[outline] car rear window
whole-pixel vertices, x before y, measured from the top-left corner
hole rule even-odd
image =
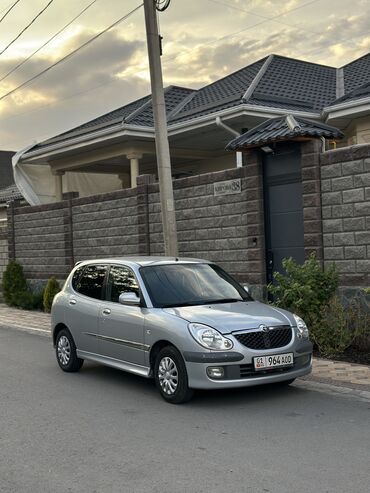
[[[75,284],[73,276],[72,284],[73,288],[80,294],[96,299],[103,299],[103,289],[105,277],[107,266],[103,265],[89,265],[82,268],[83,270],[80,276],[75,278]]]

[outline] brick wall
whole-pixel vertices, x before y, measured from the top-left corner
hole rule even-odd
[[[140,176],[137,189],[126,189],[102,195],[78,199],[69,199],[56,204],[33,207],[10,207],[8,211],[8,225],[9,254],[23,265],[26,276],[30,281],[45,281],[52,275],[60,279],[64,278],[77,260],[110,256],[145,255],[160,255],[164,253],[159,197],[159,184],[151,182],[148,175]],[[186,178],[174,181],[174,187],[180,256],[204,257],[218,263],[240,280],[259,286],[264,285],[264,257],[261,168],[258,164],[256,155],[251,154],[247,167]],[[241,193],[214,196],[214,182],[241,179]]]
[[[70,240],[69,233],[68,202],[55,203],[47,206],[25,207],[15,207],[11,204],[8,210],[8,220],[9,230],[8,234],[9,252],[9,258],[17,260],[23,266],[26,277],[30,280],[45,280],[52,276],[63,280],[71,268],[71,261],[69,253]]]
[[[0,285],[1,287],[2,280],[2,276],[5,268],[8,262],[8,242],[7,229],[7,225],[6,221],[1,221],[0,224]],[[2,296],[1,289],[0,287],[0,301],[2,300]]]
[[[339,149],[320,154],[321,171],[323,246],[324,263],[328,265],[334,262],[341,274],[341,285],[346,286],[370,286],[370,144]]]
[[[247,167],[180,179],[174,182],[174,193],[176,208],[179,254],[188,257],[206,258],[216,262],[241,281],[259,286],[264,284],[264,259],[263,224],[261,193],[262,179],[260,175],[261,168],[257,163],[255,154],[251,154]],[[150,255],[160,255],[164,253],[159,197],[159,184],[151,184],[148,188],[149,233]],[[241,179],[241,192],[236,194],[214,196],[214,183],[234,179]]]

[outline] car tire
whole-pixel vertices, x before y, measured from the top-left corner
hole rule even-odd
[[[71,334],[67,329],[63,329],[57,334],[55,347],[56,351],[56,357],[59,365],[62,370],[66,372],[76,372],[80,370],[85,360],[77,357],[76,347],[73,338]]]
[[[185,363],[179,351],[174,346],[166,346],[160,350],[156,358],[154,366],[154,376],[156,385],[160,393],[164,400],[170,403],[175,404],[185,403],[191,399],[193,395],[193,390],[188,387],[188,378]]]

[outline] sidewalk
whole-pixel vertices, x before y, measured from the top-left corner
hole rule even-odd
[[[354,364],[329,360],[314,357],[312,374],[303,379],[336,385],[347,386],[362,390],[370,390],[370,366]],[[0,326],[35,332],[45,335],[50,334],[50,315],[45,313],[34,311],[26,311],[10,308],[3,304],[0,304]]]

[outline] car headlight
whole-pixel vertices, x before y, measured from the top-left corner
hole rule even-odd
[[[294,314],[293,315],[296,322],[297,328],[297,335],[299,339],[308,339],[309,337],[309,332],[307,326],[303,320],[303,319],[298,316]]]
[[[233,348],[233,342],[223,336],[215,329],[206,325],[201,324],[197,323],[189,323],[188,328],[191,334],[196,341],[203,347],[207,349],[223,351],[225,350],[229,350]]]

